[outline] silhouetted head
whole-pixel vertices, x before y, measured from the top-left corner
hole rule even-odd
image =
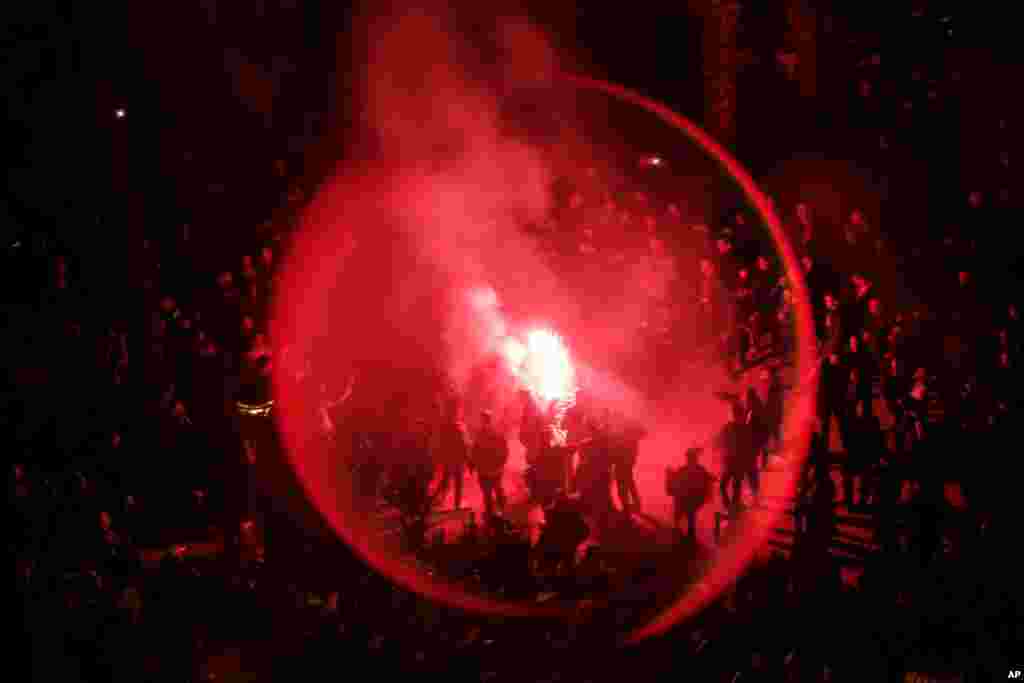
[[[815,474],[815,478],[818,482],[823,483],[832,483],[831,475],[830,467],[819,467],[814,467]],[[822,441],[824,438],[822,436]]]

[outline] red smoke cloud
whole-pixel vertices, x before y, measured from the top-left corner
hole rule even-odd
[[[652,498],[662,499],[661,473],[687,446],[705,441],[727,416],[727,407],[710,396],[723,380],[719,370],[695,364],[667,399],[647,400],[614,370],[621,359],[637,353],[635,328],[667,293],[675,271],[670,267],[626,248],[626,263],[614,278],[598,266],[568,279],[554,269],[525,227],[550,221],[555,206],[554,181],[566,171],[587,177],[583,167],[626,140],[601,140],[601,147],[589,142],[588,123],[574,105],[579,91],[603,93],[605,107],[621,106],[622,94],[558,76],[559,58],[543,35],[524,21],[479,20],[472,30],[461,30],[460,18],[439,3],[428,11],[366,12],[356,26],[361,108],[360,155],[351,154],[310,205],[277,309],[277,326],[284,344],[308,348],[325,379],[347,375],[353,365],[374,362],[394,368],[426,368],[446,373],[465,389],[473,369],[516,326],[550,328],[567,342],[581,385],[646,422],[653,436],[643,447],[640,486]],[[304,434],[309,421],[302,408],[314,399],[280,380],[282,429],[299,477],[325,516],[371,562],[405,584],[433,597],[473,609],[534,614],[469,596],[394,560],[393,549],[367,543],[367,530],[353,524],[352,502],[345,497],[353,482]],[[547,128],[554,135],[533,137],[519,115],[523,101],[560,112],[559,120]],[[672,145],[679,148],[679,130],[692,139],[695,135],[675,120],[656,112],[670,126]],[[650,103],[636,100],[637,109],[656,110]],[[646,358],[651,373],[666,372]],[[392,401],[394,395],[380,394],[380,403]],[[745,559],[730,564],[732,576]],[[670,362],[681,363],[685,350]]]

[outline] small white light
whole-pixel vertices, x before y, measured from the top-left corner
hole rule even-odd
[[[119,108],[115,110],[115,114],[116,118],[121,119],[125,118],[126,114],[126,113],[125,109],[121,108]]]

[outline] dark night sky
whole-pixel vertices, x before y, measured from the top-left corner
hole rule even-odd
[[[10,50],[4,73],[10,96],[8,114],[19,148],[12,157],[6,202],[19,223],[75,218],[106,209],[122,219],[179,195],[188,196],[227,176],[238,178],[257,166],[262,174],[271,160],[308,151],[307,143],[339,123],[334,87],[345,82],[334,75],[339,61],[334,32],[345,33],[348,12],[332,3],[282,2],[184,2],[170,12],[155,12],[148,3],[127,3],[103,11],[81,10],[59,17],[52,7],[33,5],[7,27]],[[675,16],[672,24],[647,14],[612,23],[593,12],[575,17],[569,11],[550,16],[549,26],[570,26],[589,48],[579,51],[588,66],[610,63],[607,75],[655,93],[660,88],[672,103],[699,114],[699,82],[682,96],[673,79],[664,80],[667,65],[693,60],[699,54],[679,54],[674,34],[686,35],[685,17]],[[258,104],[264,79],[276,88],[272,118],[253,111],[253,94]],[[629,46],[623,60],[607,60],[607,50]],[[239,84],[251,95],[246,103],[237,96]],[[124,121],[112,116],[119,106],[128,110]],[[140,192],[147,197],[124,202],[124,196]],[[252,207],[257,216],[267,207]]]

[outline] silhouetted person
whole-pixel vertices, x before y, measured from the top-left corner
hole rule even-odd
[[[481,427],[476,436],[471,452],[471,462],[476,470],[483,498],[486,518],[490,519],[496,512],[504,510],[506,502],[502,479],[509,454],[509,447],[504,435],[495,428],[491,411],[484,411],[481,415]]]
[[[731,228],[724,228],[718,236],[715,242],[715,269],[719,275],[719,280],[727,291],[734,292],[739,279],[737,259],[733,249],[733,237]]]
[[[888,351],[885,347],[887,332],[887,324],[880,299],[872,296],[868,300],[864,323],[864,328],[861,335],[863,341],[868,341],[866,345],[874,357],[880,358],[883,352]]]
[[[820,471],[830,472],[831,462],[831,456],[825,440],[825,435],[820,427],[813,431],[811,436],[808,453],[800,481],[799,492],[799,500],[804,501],[813,490],[814,483],[819,475]]]
[[[743,267],[737,271],[737,279],[732,291],[735,314],[739,322],[749,322],[755,311],[754,284],[749,268]]]
[[[526,452],[525,456],[528,464],[533,465],[539,456],[541,450],[546,444],[545,416],[538,406],[530,391],[522,390],[519,394],[522,410],[522,416],[520,421],[519,438]]]
[[[778,371],[773,368],[768,371],[768,384],[765,408],[766,425],[770,439],[774,440],[774,448],[780,451],[783,447],[783,426],[785,414],[785,389]]]
[[[583,447],[580,468],[578,475],[578,487],[582,502],[595,517],[599,528],[603,529],[607,528],[610,515],[614,510],[611,492],[612,476],[611,445],[608,426],[595,420],[591,424],[591,438]]]
[[[850,290],[840,308],[844,341],[851,336],[859,336],[865,328],[868,317],[868,310],[869,302],[873,295],[873,284],[870,280],[859,273],[854,273],[850,279]]]
[[[816,319],[816,330],[819,343],[819,348],[822,356],[827,357],[832,354],[839,354],[842,349],[843,330],[838,301],[831,292],[826,292],[823,296],[823,307]]]
[[[527,468],[524,476],[532,500],[543,500],[547,493],[545,484],[550,484],[546,480],[546,465],[548,464],[545,451],[549,444],[544,416],[531,393],[526,390],[520,390],[519,397],[522,409],[522,415],[520,420],[519,439],[525,450],[525,457]]]
[[[877,416],[871,415],[857,418],[853,432],[855,436],[843,464],[843,480],[844,502],[851,511],[864,505],[873,495],[872,477],[885,453],[884,434]]]
[[[612,452],[615,479],[620,501],[625,513],[641,510],[641,501],[635,477],[635,469],[639,451],[640,442],[646,435],[646,431],[640,426],[636,424],[626,424],[613,443]]]
[[[550,508],[545,511],[545,520],[538,542],[540,569],[543,573],[556,573],[568,570],[574,566],[577,549],[590,535],[590,530],[583,515],[576,504],[562,492]]]
[[[913,502],[916,524],[914,540],[919,552],[919,559],[922,566],[926,566],[934,560],[942,545],[942,524],[948,505],[945,499],[944,482],[940,473],[935,472],[922,473],[920,490]],[[930,436],[930,442],[925,442],[924,446],[935,452],[945,447],[946,443],[938,443],[938,441],[946,441],[944,434],[937,432]]]
[[[421,547],[425,539],[427,517],[430,512],[432,501],[429,491],[433,473],[433,464],[430,452],[431,433],[428,423],[424,420],[418,420],[410,434],[405,435],[399,449],[399,465],[396,469],[398,502],[407,538],[415,550]]]
[[[850,336],[848,342],[844,362],[851,372],[850,381],[853,386],[849,389],[848,394],[853,400],[853,404],[848,406],[847,416],[851,419],[856,415],[869,416],[873,413],[873,387],[877,372],[877,363],[875,359],[867,349],[863,347],[859,336]]]
[[[898,509],[906,474],[906,466],[899,455],[890,452],[889,457],[884,458],[878,474],[876,493],[877,506],[874,512],[874,542],[885,552],[892,551],[896,546],[897,538],[896,534]]]
[[[768,447],[776,428],[773,422],[774,416],[769,414],[767,390],[767,386],[760,387],[761,391],[752,386],[747,388],[745,404],[749,417],[749,428],[752,441],[752,446],[755,453],[755,466],[757,458],[761,459],[762,466],[766,466],[768,458]]]
[[[904,414],[902,431],[907,435],[907,456],[902,460],[905,468],[903,475],[905,479],[912,479],[916,472],[925,464],[921,459],[923,452],[921,447],[928,435],[929,430],[927,373],[924,368],[919,368],[915,372],[909,393],[903,398]]]
[[[756,257],[752,277],[754,284],[754,291],[755,307],[764,319],[771,319],[773,313],[778,306],[781,295],[781,290],[779,286],[780,276],[767,257],[763,254]]]
[[[811,301],[814,302],[816,308],[818,302],[822,301],[830,282],[826,270],[822,265],[816,262],[816,257],[810,254],[806,254],[801,257],[801,265]],[[818,326],[821,320],[820,316],[816,316],[816,333],[820,329]]]
[[[903,371],[903,365],[897,357],[888,357],[888,363],[882,380],[882,395],[887,410],[892,418],[893,448],[897,454],[901,454],[904,449],[906,440],[904,398],[909,392],[909,382]]]
[[[698,461],[703,448],[689,448],[686,453],[686,465],[678,469],[668,469],[666,473],[666,486],[667,492],[673,500],[673,511],[674,527],[678,532],[683,516],[687,521],[686,537],[696,540],[697,513],[711,498],[715,477]]]
[[[830,444],[832,418],[836,417],[841,429],[846,422],[847,407],[849,403],[848,396],[850,385],[850,372],[837,352],[824,357],[821,373],[821,379],[818,391],[819,416],[826,443]],[[842,447],[847,448],[845,442]]]
[[[439,450],[438,454],[441,467],[443,468],[440,482],[435,496],[441,501],[446,497],[449,489],[454,488],[454,509],[461,509],[466,466],[469,460],[469,446],[467,429],[459,414],[459,406],[457,400],[452,399],[447,405],[445,418],[440,428]]]
[[[520,536],[510,521],[498,516],[489,519],[487,523],[494,552],[489,563],[482,573],[491,590],[497,592],[502,592],[507,598],[528,597],[534,584],[533,578],[530,572],[531,548],[528,540]]]
[[[810,254],[815,253],[814,221],[808,204],[804,202],[797,202],[794,208],[794,216],[790,228],[790,233],[794,242],[801,246],[801,254]]]
[[[731,376],[735,379],[740,377],[754,359],[757,351],[757,343],[755,327],[759,323],[753,313],[750,317],[739,320],[734,326],[729,342],[730,370]]]
[[[542,505],[550,505],[559,491],[563,489],[571,475],[568,469],[574,448],[556,443],[551,443],[551,439],[545,439],[546,443],[541,447],[533,465],[529,468],[527,475],[532,499]]]
[[[804,508],[804,514],[806,518],[806,529],[802,540],[806,548],[812,555],[820,551],[827,550],[831,543],[835,530],[836,522],[834,514],[834,503],[836,495],[836,488],[829,468],[820,467],[815,469],[814,478],[814,487],[809,499]]]
[[[757,466],[757,454],[750,422],[751,417],[740,401],[736,400],[733,404],[731,419],[720,431],[715,440],[715,448],[721,452],[723,461],[723,476],[720,483],[720,491],[725,508],[732,509],[738,508],[742,502],[741,497],[742,481],[747,479],[755,500],[755,504],[759,504],[759,474]]]

